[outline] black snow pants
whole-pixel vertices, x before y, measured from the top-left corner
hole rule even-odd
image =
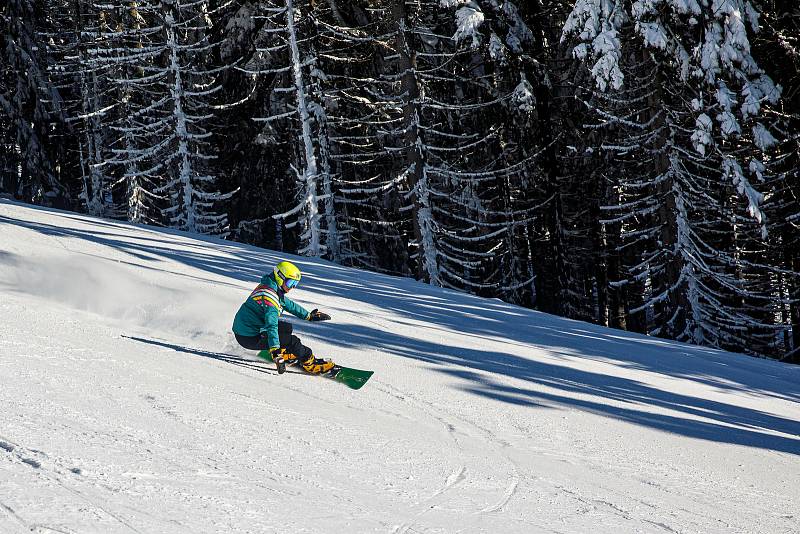
[[[303,345],[298,337],[292,334],[293,328],[292,324],[286,321],[279,321],[278,326],[279,344],[288,353],[295,355],[299,361],[303,362],[309,359],[313,354],[311,349]],[[244,348],[250,350],[269,350],[267,336],[243,336],[235,333],[236,341]]]

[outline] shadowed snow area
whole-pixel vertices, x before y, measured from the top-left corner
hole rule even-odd
[[[419,283],[214,239],[96,219],[0,201],[0,533],[45,532],[89,533],[308,532],[326,533],[543,532],[679,532],[800,533],[800,369],[788,365],[611,330]],[[295,262],[305,275],[292,297],[308,309],[321,308],[334,318],[321,324],[294,321],[295,331],[319,356],[376,373],[364,388],[356,392],[334,382],[297,373],[281,374],[236,344],[230,331],[234,313],[264,273],[282,258]]]

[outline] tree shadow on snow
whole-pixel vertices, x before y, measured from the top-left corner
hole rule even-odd
[[[354,348],[373,347],[390,357],[396,355],[432,364],[435,371],[463,380],[466,384],[460,389],[480,396],[520,406],[562,408],[573,408],[693,438],[749,446],[800,455],[800,421],[741,406],[663,390],[639,381],[526,358],[507,353],[471,348],[461,348],[428,342],[365,326],[349,325],[345,328],[324,324],[321,328],[330,330],[316,335],[323,339],[336,339],[337,346]],[[531,388],[510,386],[493,377],[497,375],[513,377],[531,383]],[[558,356],[560,347],[543,347]],[[653,413],[652,407],[661,411],[670,410],[671,414]],[[573,352],[559,355],[573,357],[582,357]],[[797,438],[776,435],[769,432],[780,432]],[[625,406],[609,405],[604,401],[611,401]],[[597,401],[585,399],[587,395],[597,397]]]

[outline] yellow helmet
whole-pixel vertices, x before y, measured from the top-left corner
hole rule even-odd
[[[286,292],[289,291],[298,285],[301,278],[301,271],[294,265],[287,261],[282,261],[274,267],[274,276],[278,286]]]

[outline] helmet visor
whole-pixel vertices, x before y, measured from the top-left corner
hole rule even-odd
[[[298,285],[299,281],[295,279],[286,279],[285,281],[285,285],[287,289],[292,289],[296,287]]]

